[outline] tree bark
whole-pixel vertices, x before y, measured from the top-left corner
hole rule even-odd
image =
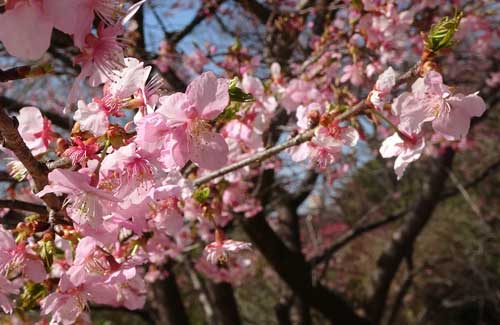
[[[156,282],[149,287],[148,293],[149,305],[153,311],[155,324],[160,325],[188,325],[190,324],[182,299],[179,288],[176,281],[176,276],[171,269],[167,278]]]
[[[220,282],[222,283],[216,283],[211,281],[207,281],[207,285],[211,294],[214,305],[214,310],[219,321],[221,325],[241,325],[241,320],[236,299],[235,299],[233,287],[228,283]]]

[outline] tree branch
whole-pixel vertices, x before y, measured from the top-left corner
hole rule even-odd
[[[379,228],[401,219],[401,218],[409,211],[405,210],[400,212],[386,217],[380,220],[365,225],[361,225],[350,230],[345,233],[332,244],[323,254],[313,258],[310,261],[311,265],[315,266],[328,260],[339,250],[353,240],[365,233]]]
[[[202,22],[209,16],[215,12],[218,8],[225,0],[218,0],[214,3],[210,3],[207,7],[202,6],[198,11],[196,15],[189,24],[181,30],[171,34],[167,34],[167,38],[170,45],[175,45],[181,41],[181,40],[192,32],[194,28],[198,26]]]
[[[296,295],[300,296],[308,301],[310,305],[318,310],[333,322],[337,324],[364,325],[370,324],[369,321],[357,315],[349,304],[340,296],[334,292],[320,285],[312,286],[308,278],[309,271],[308,266],[302,254],[297,252],[293,252],[286,247],[282,241],[266,222],[264,213],[260,213],[252,218],[241,218],[239,219],[245,231],[269,263]]]
[[[156,324],[161,325],[188,325],[190,324],[177,283],[175,274],[170,266],[168,276],[164,279],[156,282],[150,286],[150,290],[148,290],[148,298],[150,307],[155,313],[154,319]]]
[[[235,163],[229,165],[222,168],[197,179],[192,184],[197,187],[219,177],[254,163],[259,163],[274,156],[279,153],[289,148],[311,140],[314,135],[315,129],[309,129],[281,144],[275,146]],[[360,102],[351,109],[335,117],[335,120],[340,121],[348,118],[361,112],[365,106],[365,102]]]
[[[261,23],[265,24],[268,20],[271,15],[271,10],[270,10],[266,7],[257,1],[255,0],[236,0],[236,2],[240,4],[243,8],[252,14],[259,19]]]
[[[222,168],[197,179],[192,184],[197,187],[226,174],[252,164],[261,162],[272,157],[277,154],[291,147],[299,145],[312,139],[314,135],[315,129],[309,129],[281,144],[272,147],[240,161],[229,165]],[[365,101],[360,101],[350,109],[334,117],[334,121],[342,121],[360,113],[365,109],[366,105]],[[418,76],[418,72],[420,67],[420,62],[413,66],[410,70],[398,77],[396,81],[395,88],[414,79]]]
[[[48,215],[48,212],[45,206],[32,203],[23,201],[15,200],[0,200],[0,207],[3,208],[7,208],[15,210],[21,210],[25,211],[34,212],[41,215]]]
[[[7,70],[0,69],[0,82],[5,82],[15,80],[30,78],[40,76],[48,73],[52,70],[48,65],[43,65],[35,66],[26,65],[12,68]]]
[[[14,124],[12,119],[8,116],[3,107],[0,107],[0,134],[3,138],[3,145],[12,151],[25,167],[32,178],[35,185],[34,191],[37,192],[43,189],[48,183],[48,170],[46,166],[35,159],[31,152],[23,140]],[[46,204],[53,210],[58,211],[61,207],[60,201],[54,194],[50,193],[42,197]]]

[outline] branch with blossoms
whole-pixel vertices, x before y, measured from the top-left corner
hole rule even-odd
[[[296,146],[309,141],[313,138],[318,127],[307,130],[281,144],[272,147],[240,161],[224,167],[201,177],[193,181],[193,186],[200,186],[217,178],[244,167],[255,163],[259,163],[274,156],[283,151],[291,147]],[[371,105],[368,101],[369,97],[366,102],[362,101],[343,112],[338,114],[331,114],[333,122],[339,122],[350,119],[352,117],[361,114],[365,109]],[[395,79],[394,86],[392,87],[397,87],[410,81],[418,76],[421,64],[417,62],[413,67],[403,74]]]
[[[313,281],[313,270],[303,251],[298,208],[313,191],[319,172],[328,171],[341,162],[364,135],[358,117],[365,117],[395,132],[383,142],[380,153],[385,158],[397,156],[394,168],[399,179],[410,163],[421,157],[429,134],[426,127],[432,124],[433,134],[455,141],[466,136],[471,118],[483,114],[485,106],[478,94],[461,95],[445,84],[436,59],[439,50],[451,47],[461,15],[437,22],[426,36],[421,61],[399,77],[391,67],[384,71],[362,101],[340,84],[350,81],[361,86],[359,40],[348,39],[349,63],[338,78],[326,81],[322,91],[307,76],[319,77],[338,74],[312,68],[324,63],[329,69],[342,61],[341,54],[330,52],[331,42],[311,60],[305,60],[295,79],[287,80],[277,63],[272,64],[270,80],[264,83],[250,73],[256,60],[238,43],[230,47],[221,66],[241,77],[230,81],[207,71],[197,76],[187,85],[168,67],[160,71],[172,77],[181,92],[165,95],[163,80],[141,60],[126,55],[125,34],[133,30],[129,23],[144,1],[126,7],[119,1],[8,1],[0,17],[0,40],[8,53],[20,59],[37,60],[48,50],[53,29],[65,34],[78,52],[74,62],[81,70],[69,92],[64,111],[76,121],[68,134],[58,134],[47,116],[34,106],[22,107],[14,118],[0,107],[1,150],[10,157],[7,166],[11,179],[32,181],[33,192],[19,189],[10,193],[13,200],[0,200],[0,207],[31,213],[10,230],[0,227],[0,306],[6,313],[39,308],[43,319],[50,317],[53,323],[72,323],[86,320],[88,305],[95,304],[142,310],[148,293],[158,300],[151,303],[161,323],[189,323],[173,272],[175,263],[183,263],[183,253],[200,257],[192,267],[215,282],[209,286],[230,310],[219,317],[228,324],[241,322],[231,283],[239,283],[251,274],[255,259],[251,244],[227,238],[237,221],[292,293],[305,323],[311,320],[311,307],[333,322],[351,324],[376,324],[381,320],[390,285],[404,256],[431,216],[444,187],[446,167],[450,167],[453,154],[447,150],[431,184],[401,229],[399,237],[379,259],[379,276],[367,315],[360,315],[351,303],[335,290]],[[257,1],[238,1],[247,10],[268,24],[283,35],[269,35],[270,44],[276,39],[278,53],[287,45],[287,39],[297,37],[310,11],[276,13]],[[277,156],[287,150],[293,163],[309,162],[310,175],[304,179],[296,196],[272,185],[282,162]],[[217,11],[223,0],[202,7],[184,29],[165,36],[173,48],[201,22]],[[49,72],[43,67],[36,65],[0,71],[0,79],[6,82],[40,75]],[[337,245],[325,252],[326,257],[358,234],[400,218],[391,216],[376,224],[366,226],[345,235]],[[284,224],[275,227],[267,219],[271,209]],[[92,99],[83,100],[82,83],[92,88]],[[404,82],[409,88],[392,101],[392,95]],[[281,127],[293,129],[287,140],[282,140]],[[299,5],[327,9],[326,2]],[[165,308],[165,302],[178,308],[178,314]],[[205,62],[199,47],[194,60]],[[160,279],[163,286],[146,285]],[[19,35],[6,32],[19,29]],[[355,30],[360,20],[350,26]],[[217,50],[207,45],[209,53]]]

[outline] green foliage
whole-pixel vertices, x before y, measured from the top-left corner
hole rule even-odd
[[[424,42],[427,49],[433,52],[436,52],[442,49],[452,47],[455,43],[453,38],[457,30],[460,23],[461,18],[463,17],[463,13],[457,11],[453,18],[445,17],[443,18],[437,23],[432,26]]]
[[[240,110],[241,104],[240,102],[231,102],[231,104],[227,107],[224,110],[217,118],[218,123],[219,122],[224,122],[229,121],[236,117],[236,113]]]
[[[255,101],[255,99],[251,94],[247,93],[244,92],[241,88],[237,87],[238,78],[233,78],[229,83],[229,93],[230,99],[231,101],[240,102],[251,102]]]
[[[53,241],[42,241],[41,247],[40,250],[40,256],[44,264],[46,270],[49,272],[51,268],[53,261],[54,254],[56,253],[56,248]]]
[[[211,192],[209,187],[203,187],[198,189],[193,193],[193,195],[194,199],[201,204],[203,204],[209,197]]]
[[[23,290],[20,296],[19,303],[19,308],[24,311],[33,309],[38,307],[37,302],[45,297],[49,293],[45,285],[39,283],[27,282],[23,288]]]

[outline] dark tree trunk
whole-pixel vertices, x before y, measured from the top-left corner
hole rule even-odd
[[[221,325],[240,325],[241,323],[237,302],[234,295],[234,291],[230,283],[215,283],[207,280],[207,285],[211,294],[215,313]]]
[[[175,274],[171,270],[167,278],[156,282],[150,286],[148,291],[149,305],[154,313],[155,324],[160,325],[189,325],[190,323],[184,306],[182,302],[180,291],[177,284]]]

